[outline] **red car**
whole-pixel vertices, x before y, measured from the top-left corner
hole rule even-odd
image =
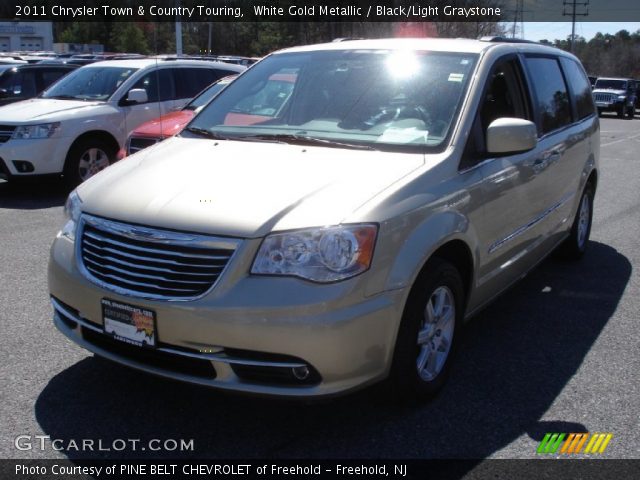
[[[253,95],[246,98],[234,107],[233,111],[227,115],[224,121],[225,125],[250,125],[267,121],[279,115],[291,94],[297,77],[296,73],[278,73],[271,76],[266,84]],[[177,112],[173,112],[141,125],[132,132],[127,143],[127,154],[130,155],[167,138],[178,134],[197,112],[224,88],[235,79],[235,75],[224,78],[213,84],[202,92],[181,110]]]
[[[186,124],[194,117],[196,113],[230,83],[238,76],[236,75],[231,75],[221,79],[207,87],[184,107],[181,110],[169,113],[160,117],[144,123],[131,132],[126,144],[126,154],[123,150],[119,154],[120,159],[177,134],[181,131]]]

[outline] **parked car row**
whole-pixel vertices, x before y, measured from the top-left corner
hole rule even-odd
[[[182,60],[165,61],[145,58],[141,59],[115,60],[93,63],[77,69],[62,65],[23,65],[6,69],[1,80],[7,75],[4,95],[7,100],[19,100],[44,88],[46,82],[68,69],[74,70],[54,83],[37,97],[0,107],[0,169],[9,180],[44,174],[63,175],[68,183],[74,185],[85,180],[115,161],[118,151],[124,148],[129,132],[148,120],[180,109],[205,87],[223,77],[242,72],[247,67],[221,62]]]

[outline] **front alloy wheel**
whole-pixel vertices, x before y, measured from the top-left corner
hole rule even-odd
[[[458,333],[462,321],[464,308],[464,288],[461,276],[457,268],[447,261],[434,256],[428,261],[415,281],[408,298],[398,332],[389,377],[384,385],[387,395],[401,401],[432,397],[445,383],[456,349]]]
[[[105,168],[109,166],[110,162],[109,157],[106,152],[98,148],[88,148],[80,157],[78,165],[78,176],[83,182]]]
[[[449,354],[454,334],[455,316],[455,304],[453,298],[453,294],[447,286],[440,286],[433,292],[424,309],[424,320],[421,328],[418,333],[417,340],[420,350],[416,363],[418,374],[424,381],[432,381],[438,376],[445,364]]]
[[[64,173],[65,180],[69,186],[73,187],[87,180],[107,167],[115,161],[117,148],[100,138],[87,138],[77,140],[69,150],[65,164]]]

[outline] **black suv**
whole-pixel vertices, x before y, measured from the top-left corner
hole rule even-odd
[[[71,65],[57,64],[53,65],[29,64],[23,64],[17,65],[12,64],[8,65],[0,65],[0,106],[19,101],[35,97],[60,78],[77,68],[77,65]]]

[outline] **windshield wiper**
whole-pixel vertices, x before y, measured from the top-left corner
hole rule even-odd
[[[204,137],[216,140],[230,140],[231,138],[213,132],[207,129],[202,128],[198,127],[187,127],[185,130]]]
[[[70,95],[56,95],[52,96],[49,96],[44,98],[53,99],[58,99],[73,100],[77,100],[81,99],[76,96]],[[81,100],[85,100],[87,99],[83,99]]]
[[[292,144],[316,146],[322,146],[332,148],[343,148],[363,150],[377,150],[370,146],[347,143],[326,139],[322,139],[306,135],[296,134],[258,134],[252,135],[235,137],[232,139],[251,141],[269,141]]]

